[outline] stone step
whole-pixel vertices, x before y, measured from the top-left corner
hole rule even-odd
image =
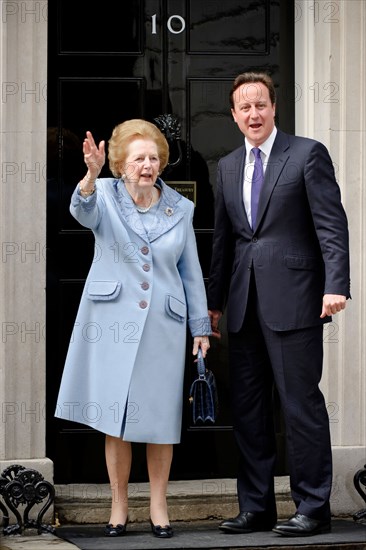
[[[236,479],[203,479],[191,481],[170,481],[168,488],[168,497],[169,515],[171,521],[202,521],[210,519],[223,519],[234,516],[238,513],[238,506],[236,488]],[[55,510],[56,523],[60,525],[71,524],[103,524],[108,523],[112,494],[109,484],[72,484],[68,485],[56,485]],[[149,483],[130,483],[129,488],[129,522],[146,522],[149,518]],[[279,518],[287,518],[295,511],[289,488],[289,478],[285,476],[276,478],[275,483],[276,498]]]

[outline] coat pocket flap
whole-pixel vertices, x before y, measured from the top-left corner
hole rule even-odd
[[[89,299],[94,300],[111,300],[117,297],[120,291],[121,287],[121,281],[91,281],[88,285],[87,290],[87,294]]]
[[[169,315],[175,319],[182,322],[185,320],[186,316],[186,307],[185,303],[182,302],[176,298],[170,295],[166,295],[166,310]]]

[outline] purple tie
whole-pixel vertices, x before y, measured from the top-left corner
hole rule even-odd
[[[262,186],[263,180],[263,166],[259,148],[252,148],[255,159],[253,174],[252,178],[251,197],[251,216],[252,228],[254,229],[256,221],[258,206],[260,191]]]

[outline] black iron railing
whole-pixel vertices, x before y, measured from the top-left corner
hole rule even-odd
[[[44,515],[54,501],[55,494],[55,490],[52,484],[44,479],[42,475],[37,471],[20,465],[11,465],[4,470],[0,475],[0,510],[3,516],[3,535],[22,534],[26,528],[36,528],[39,534],[46,532],[54,533],[55,529],[50,525],[42,523]],[[30,519],[30,514],[34,506],[45,502],[39,511],[35,519]],[[14,515],[16,523],[11,525],[10,524],[11,513]],[[21,508],[23,513],[20,512]]]
[[[366,504],[366,464],[364,467],[356,472],[354,476],[354,485],[358,493],[365,502]],[[353,519],[359,522],[366,523],[366,508],[362,509],[353,515]]]

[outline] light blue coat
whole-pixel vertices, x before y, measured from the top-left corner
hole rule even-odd
[[[159,179],[157,183],[162,191],[154,223],[147,233],[122,180],[103,178],[96,181],[96,192],[88,198],[82,198],[76,187],[71,200],[70,211],[80,224],[92,230],[95,237],[95,254],[84,288],[68,351],[59,393],[55,416],[88,425],[106,434],[121,437],[127,441],[157,443],[179,443],[181,431],[183,381],[185,360],[187,321],[192,336],[209,335],[210,329],[205,290],[192,222],[194,205]]]

